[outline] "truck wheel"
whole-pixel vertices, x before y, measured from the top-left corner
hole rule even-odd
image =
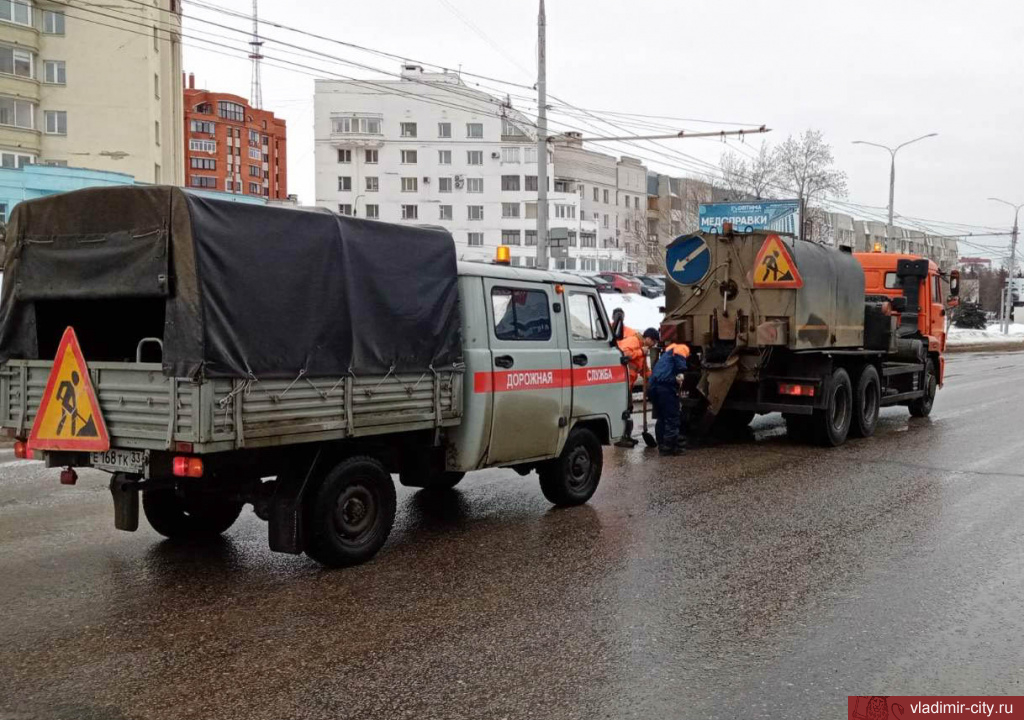
[[[877,369],[872,365],[865,365],[861,372],[853,395],[854,403],[852,423],[850,429],[850,435],[865,438],[873,435],[878,420],[880,403],[880,383]]]
[[[830,381],[826,385],[826,408],[814,411],[813,418],[814,428],[817,442],[821,445],[835,447],[844,443],[850,430],[853,413],[852,391],[850,377],[844,368],[838,368],[833,371]]]
[[[357,456],[342,461],[329,472],[312,494],[306,528],[307,532],[306,554],[318,562],[329,567],[344,567],[360,564],[372,558],[386,542],[393,524],[396,508],[395,487],[387,471],[379,461],[371,457]]]
[[[925,393],[923,396],[914,400],[909,403],[909,411],[912,417],[927,417],[930,413],[932,409],[937,388],[937,381],[934,360],[930,358],[926,361],[922,383]]]
[[[465,476],[466,472],[450,471],[408,471],[399,473],[399,480],[402,486],[435,490],[442,490],[451,489],[458,485]]]
[[[558,506],[570,506],[582,504],[591,498],[598,486],[601,476],[603,460],[601,444],[593,432],[584,428],[577,428],[570,433],[560,456],[539,466],[538,471],[542,492],[549,501]]]
[[[165,537],[175,539],[201,537],[214,537],[228,530],[238,518],[244,506],[243,502],[222,497],[209,493],[190,493],[181,498],[174,489],[161,489],[142,492],[142,504],[144,513],[152,528]]]

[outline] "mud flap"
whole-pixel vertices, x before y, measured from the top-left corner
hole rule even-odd
[[[320,450],[312,460],[306,472],[281,476],[277,480],[268,515],[268,541],[271,551],[293,554],[301,554],[304,550],[304,500],[307,489],[311,488],[313,475],[320,461]]]
[[[704,397],[707,403],[703,417],[699,420],[698,432],[702,435],[707,433],[722,407],[734,382],[739,370],[737,356],[733,355],[724,363],[717,367],[706,367],[703,372],[698,385],[698,389]]]
[[[114,525],[116,529],[126,531],[133,532],[137,530],[139,525],[139,496],[138,481],[130,478],[121,473],[114,473],[111,478],[109,487],[112,497],[114,508]]]

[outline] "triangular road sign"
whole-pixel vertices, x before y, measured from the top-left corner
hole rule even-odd
[[[73,329],[68,326],[61,339],[41,403],[35,418],[28,442],[30,449],[80,451],[104,451],[110,448],[109,437],[92,384],[89,372]]]
[[[777,234],[767,236],[755,260],[753,275],[753,287],[758,288],[800,288],[803,284],[802,278],[785,244]]]

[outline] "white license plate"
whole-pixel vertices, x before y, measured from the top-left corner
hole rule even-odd
[[[112,449],[104,452],[91,452],[90,457],[91,465],[96,468],[117,472],[125,472],[135,474],[144,474],[148,460],[148,451],[142,450],[130,450]]]

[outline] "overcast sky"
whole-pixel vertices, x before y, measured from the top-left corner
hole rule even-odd
[[[774,130],[767,137],[773,144],[811,127],[822,131],[833,147],[838,167],[849,173],[849,202],[880,209],[864,211],[884,215],[888,191],[889,155],[883,150],[850,144],[858,138],[892,146],[932,131],[940,134],[900,151],[897,157],[896,212],[913,218],[1009,229],[1013,210],[986,200],[991,195],[1024,204],[1024,143],[1020,132],[1024,115],[1024,3],[1019,0],[733,0],[728,3],[688,0],[637,0],[627,3],[598,0],[547,0],[549,93],[586,109],[715,121],[711,123],[661,121],[690,130],[733,128],[732,123],[764,123]],[[535,82],[537,0],[386,0],[375,2],[324,0],[260,0],[260,17],[348,42],[529,86]],[[263,105],[287,120],[289,133],[289,189],[309,204],[313,201],[312,75],[271,66],[270,59],[263,66]],[[198,86],[249,96],[250,64],[239,51],[227,57],[196,48],[197,39],[186,37],[185,70],[196,73]],[[399,62],[265,26],[264,35],[395,73]],[[320,68],[319,76],[338,74],[377,79],[385,77],[325,59],[301,58],[269,41],[263,50],[268,57]],[[202,18],[245,29],[246,21],[185,4],[185,35],[232,33],[196,20]],[[610,147],[613,152],[644,155],[648,168],[683,176],[695,161],[674,156],[657,160],[659,148]],[[719,141],[690,140],[668,142],[673,151],[716,164],[724,147]],[[1009,238],[989,237],[972,240],[993,252],[961,245],[961,255],[996,254]],[[220,7],[251,13],[251,0],[210,0]],[[584,134],[612,133],[577,123]],[[512,94],[530,95],[527,89],[508,87]]]

